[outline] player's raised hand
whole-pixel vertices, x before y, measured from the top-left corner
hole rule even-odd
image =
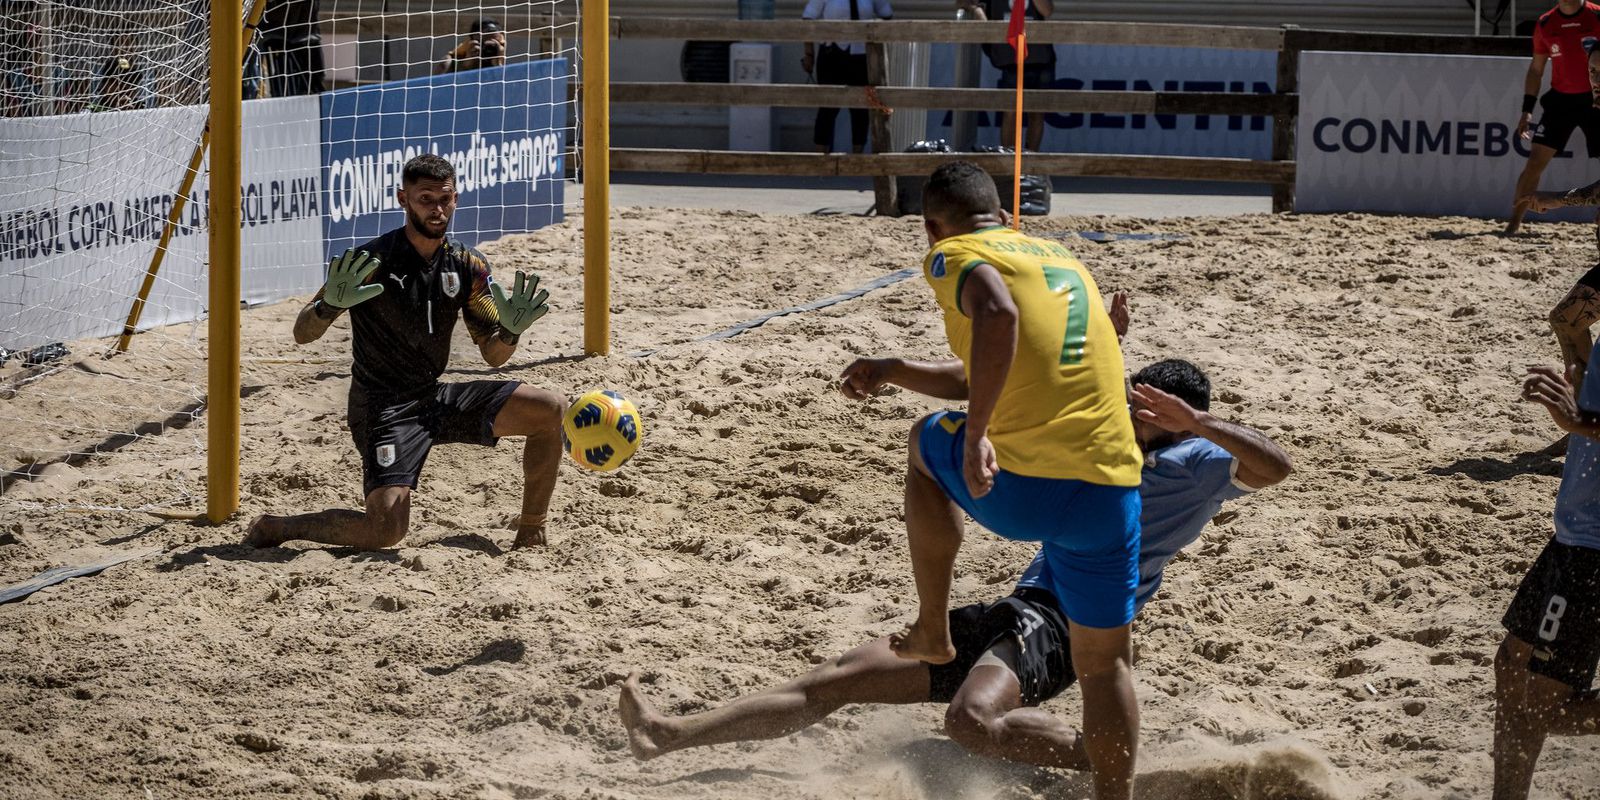
[[[538,290],[539,275],[518,270],[514,287],[509,297],[500,283],[491,283],[490,288],[501,326],[512,334],[519,335],[548,312],[548,290]]]
[[[969,492],[973,498],[980,498],[988,494],[994,486],[994,480],[999,471],[998,463],[992,444],[987,436],[973,437],[969,434],[965,441],[963,459],[963,473]]]
[[[857,359],[845,368],[841,375],[841,393],[846,397],[853,400],[864,400],[876,394],[887,382],[888,368],[886,359]]]
[[[1201,413],[1180,398],[1150,385],[1140,384],[1132,387],[1132,397],[1136,416],[1141,420],[1169,432],[1193,432],[1200,427]]]
[[[380,258],[365,251],[349,250],[331,262],[321,301],[329,306],[346,309],[377,296],[385,290],[381,283],[367,285],[363,283],[380,265]]]
[[[1127,301],[1127,293],[1122,291],[1113,292],[1110,308],[1108,312],[1119,342],[1125,337],[1129,328],[1131,317]]]

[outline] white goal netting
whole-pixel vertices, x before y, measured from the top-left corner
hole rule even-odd
[[[208,176],[204,160],[187,182],[208,116],[210,65],[209,0],[0,0],[0,403],[0,509],[11,503],[114,508],[199,508],[204,494]],[[564,218],[566,178],[575,165],[578,4],[552,1],[246,0],[238,35],[251,42],[244,63],[241,301],[252,307],[314,292],[331,255],[404,223],[394,197],[404,160],[420,152],[437,152],[456,163],[461,201],[451,234],[473,244],[549,225]],[[271,385],[274,356],[253,344],[246,320],[244,384]],[[259,32],[245,36],[253,2],[261,2]],[[118,345],[136,305],[135,334]]]

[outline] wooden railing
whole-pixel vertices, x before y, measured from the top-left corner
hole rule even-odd
[[[953,157],[974,160],[995,174],[1010,174],[1013,162],[1005,155],[888,153],[887,109],[996,110],[1010,107],[1010,90],[885,87],[886,42],[1003,43],[1006,23],[946,21],[753,21],[667,18],[623,18],[611,20],[612,37],[782,42],[811,41],[861,41],[867,44],[871,88],[782,84],[612,83],[611,100],[618,103],[865,108],[872,110],[873,156],[613,148],[613,170],[784,175],[874,176],[878,213],[895,214],[897,208],[893,175],[925,174]],[[1272,184],[1274,211],[1292,211],[1299,53],[1310,50],[1436,54],[1528,55],[1528,40],[1502,37],[1440,36],[1188,25],[1046,22],[1028,24],[1029,44],[1099,44],[1268,50],[1279,54],[1275,94],[1197,92],[1034,90],[1026,95],[1027,110],[1046,112],[1271,116],[1273,120],[1271,160],[1156,156],[1025,153],[1025,171],[1055,175],[1230,181]]]
[[[897,42],[968,44],[1005,42],[1006,23],[942,20],[847,21],[751,20],[625,16],[609,20],[611,38],[773,42],[857,41],[867,43],[870,87],[659,82],[611,83],[612,102],[642,104],[869,108],[874,155],[612,148],[612,170],[761,175],[841,175],[874,177],[878,212],[896,214],[894,175],[924,174],[951,158],[968,158],[1003,176],[1013,171],[1010,157],[975,154],[889,154],[888,111],[892,109],[1000,110],[1011,107],[1012,93],[1004,89],[888,87],[886,44]],[[1527,39],[1196,25],[1030,21],[1027,34],[1030,45],[1077,44],[1218,48],[1277,52],[1275,94],[1201,92],[1036,90],[1026,93],[1027,110],[1040,112],[1264,116],[1273,118],[1271,154],[1268,160],[1127,155],[1025,153],[1025,171],[1053,175],[1230,181],[1271,184],[1274,211],[1293,211],[1299,54],[1313,50],[1386,53],[1525,56],[1532,50]],[[323,25],[327,31],[380,33],[388,36],[445,35],[453,15],[400,13],[352,18],[325,12]],[[511,15],[501,22],[512,33],[574,35],[579,21],[570,17]]]

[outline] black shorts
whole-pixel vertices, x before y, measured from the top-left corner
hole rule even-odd
[[[1541,97],[1540,102],[1543,112],[1533,131],[1533,143],[1549,147],[1559,152],[1565,148],[1574,130],[1580,128],[1584,131],[1587,153],[1590,158],[1600,158],[1600,111],[1595,108],[1591,93],[1570,94],[1551,91]]]
[[[1563,544],[1553,538],[1529,570],[1501,622],[1511,634],[1533,646],[1534,652],[1528,666],[1531,672],[1559,681],[1579,692],[1586,691],[1593,681],[1600,658],[1600,550]]]
[[[1055,80],[1055,64],[1028,65],[1024,66],[1022,79],[1024,89],[1042,89]],[[1015,89],[1017,85],[1017,71],[1014,67],[1000,68],[1000,76],[997,83],[997,88],[1004,89]]]
[[[1600,264],[1595,265],[1597,266],[1592,267],[1582,276],[1578,279],[1577,284],[1585,286],[1600,291]]]
[[[460,443],[492,446],[498,442],[492,431],[494,418],[520,382],[514,381],[473,381],[461,383],[443,383],[436,385],[432,391],[408,398],[385,398],[352,384],[348,408],[349,428],[363,462],[364,497],[379,487],[403,485],[415,489],[424,463],[433,445],[441,443]]]
[[[957,651],[956,659],[946,664],[930,666],[930,702],[948,703],[953,699],[975,664],[992,646],[1005,639],[1021,640],[1016,662],[1008,664],[1019,680],[1023,706],[1037,706],[1059,694],[1076,681],[1070,658],[1068,624],[1050,593],[1036,589],[1022,588],[1012,596],[990,604],[974,604],[952,610],[949,616],[952,640]]]

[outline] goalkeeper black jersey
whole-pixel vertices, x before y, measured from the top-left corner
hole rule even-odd
[[[349,309],[353,334],[353,387],[375,397],[407,397],[433,389],[448,363],[452,335],[459,311],[475,344],[497,334],[498,316],[489,288],[493,280],[487,260],[481,253],[455,240],[447,239],[430,261],[422,258],[400,227],[356,248],[376,255],[382,264],[364,283],[384,285],[384,292]]]

